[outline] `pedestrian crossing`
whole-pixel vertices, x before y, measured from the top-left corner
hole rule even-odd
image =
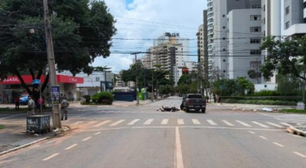
[[[282,122],[276,122],[264,121],[258,122],[260,121],[255,121],[249,120],[251,121],[232,120],[218,119],[219,120],[207,119],[167,119],[169,118],[161,119],[157,119],[150,118],[146,119],[120,119],[114,120],[92,121],[87,121],[89,122],[86,124],[91,124],[93,128],[106,127],[112,127],[133,126],[160,126],[158,125],[167,126],[210,126],[219,127],[217,126],[224,127],[240,127],[251,128],[282,129],[287,127],[291,125],[290,124]]]

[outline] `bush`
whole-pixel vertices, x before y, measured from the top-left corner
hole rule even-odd
[[[254,96],[280,96],[280,95],[277,91],[267,90],[262,90],[258,92],[256,92],[255,91]]]
[[[84,98],[86,103],[89,103],[91,99],[91,96],[89,95],[83,95],[82,97]]]
[[[94,94],[92,97],[93,102],[100,104],[106,104],[111,105],[113,101],[114,97],[113,97],[112,93],[108,92],[101,92]]]

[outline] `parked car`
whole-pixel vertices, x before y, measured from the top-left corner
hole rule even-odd
[[[21,95],[20,98],[20,104],[22,105],[26,105],[28,102],[28,95]]]
[[[188,113],[191,109],[195,111],[200,111],[200,109],[202,113],[205,113],[206,111],[206,102],[205,98],[203,98],[201,94],[194,94],[192,93],[185,95],[183,98],[180,108]]]

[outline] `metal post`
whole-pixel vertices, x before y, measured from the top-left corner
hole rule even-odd
[[[152,103],[154,100],[154,86],[153,88],[154,84],[153,77],[153,71],[152,73],[152,86],[151,99]]]
[[[136,52],[131,54],[135,55],[135,59],[136,73],[136,81],[135,85],[137,86],[135,86],[136,92],[136,97],[137,101],[136,105],[138,106],[139,104],[138,89],[138,74],[137,59],[137,54],[141,52]]]
[[[48,2],[47,0],[43,0],[44,10],[44,21],[46,41],[47,53],[49,68],[50,77],[50,81],[51,87],[57,85],[56,75],[55,68],[55,60],[53,47],[53,43],[51,30],[51,26],[49,17]],[[61,128],[61,123],[59,111],[59,104],[56,104],[52,103],[53,105],[53,109],[52,107],[53,113],[53,127],[57,128]]]

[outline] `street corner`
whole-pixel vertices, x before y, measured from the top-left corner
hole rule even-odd
[[[291,126],[287,127],[286,131],[291,134],[292,134],[305,137],[306,135],[306,125],[302,125],[304,126]]]

